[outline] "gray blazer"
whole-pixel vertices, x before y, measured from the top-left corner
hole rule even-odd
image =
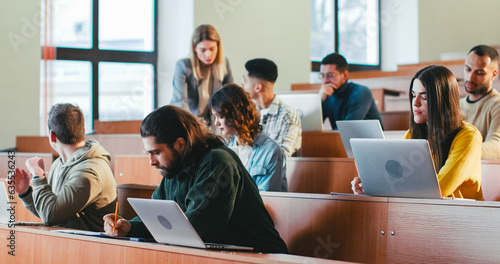
[[[198,88],[201,84],[202,80],[195,80],[191,62],[189,58],[185,58],[178,61],[176,64],[173,82],[174,89],[171,104],[180,107],[189,111],[196,116],[200,114],[198,109],[199,101],[199,95]],[[212,95],[221,88],[223,84],[233,82],[232,74],[228,61],[226,57],[226,74],[222,82],[218,79],[214,79],[211,94]]]

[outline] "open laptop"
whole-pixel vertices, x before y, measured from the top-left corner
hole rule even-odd
[[[301,119],[302,132],[315,131],[323,131],[323,122],[321,102],[321,97],[319,93],[283,93],[278,95],[280,100],[290,105],[296,109]]]
[[[354,158],[350,142],[350,138],[367,138],[384,139],[384,134],[381,127],[379,120],[375,119],[376,120],[350,120],[336,121],[337,127],[339,131],[346,153],[349,158]]]
[[[16,210],[18,210],[19,206],[24,206],[10,200],[9,200],[5,184],[3,181],[0,181],[0,224],[5,224],[10,226],[17,225],[21,225],[28,226],[26,225],[35,226],[46,226],[47,224],[39,222],[11,221],[11,212],[13,212],[14,218],[16,215]],[[14,207],[13,211],[10,210],[12,205]]]
[[[428,142],[422,139],[367,139],[353,138],[350,141],[356,164],[365,194],[375,196],[401,197],[410,198],[426,198],[441,199],[441,193],[433,161]]]
[[[11,214],[9,209],[11,205],[9,200],[8,197],[5,184],[3,181],[0,181],[0,224],[12,224],[12,222],[9,222]]]
[[[157,242],[161,243],[199,248],[234,250],[242,250],[253,251],[252,247],[241,246],[203,242],[183,212],[175,201],[154,199],[126,198],[129,202]]]

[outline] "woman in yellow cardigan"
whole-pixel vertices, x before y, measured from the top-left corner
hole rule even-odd
[[[410,117],[410,128],[405,135],[405,139],[427,139],[430,146],[435,166],[438,171],[438,179],[443,197],[469,198],[479,200],[483,200],[481,188],[481,148],[482,136],[476,128],[465,121],[459,105],[459,92],[456,77],[445,66],[431,65],[418,71],[413,78],[409,90],[410,105],[412,109]],[[353,192],[357,194],[364,194],[360,178],[356,177],[351,183]]]

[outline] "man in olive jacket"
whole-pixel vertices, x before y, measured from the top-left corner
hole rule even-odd
[[[55,104],[49,112],[48,125],[50,132],[49,138],[51,147],[61,156],[53,162],[47,177],[45,172],[43,160],[37,157],[29,158],[26,163],[28,171],[17,169],[15,177],[16,189],[26,208],[45,223],[58,226],[84,230],[103,231],[103,225],[102,216],[114,212],[117,199],[116,185],[110,166],[110,155],[97,141],[85,141],[83,112],[77,107],[70,104]]]

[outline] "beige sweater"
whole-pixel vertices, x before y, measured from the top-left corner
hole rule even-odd
[[[479,100],[471,103],[467,102],[467,97],[460,99],[460,106],[468,122],[475,126],[480,132],[483,138],[481,158],[484,159],[500,159],[500,95],[494,88],[492,92]]]

